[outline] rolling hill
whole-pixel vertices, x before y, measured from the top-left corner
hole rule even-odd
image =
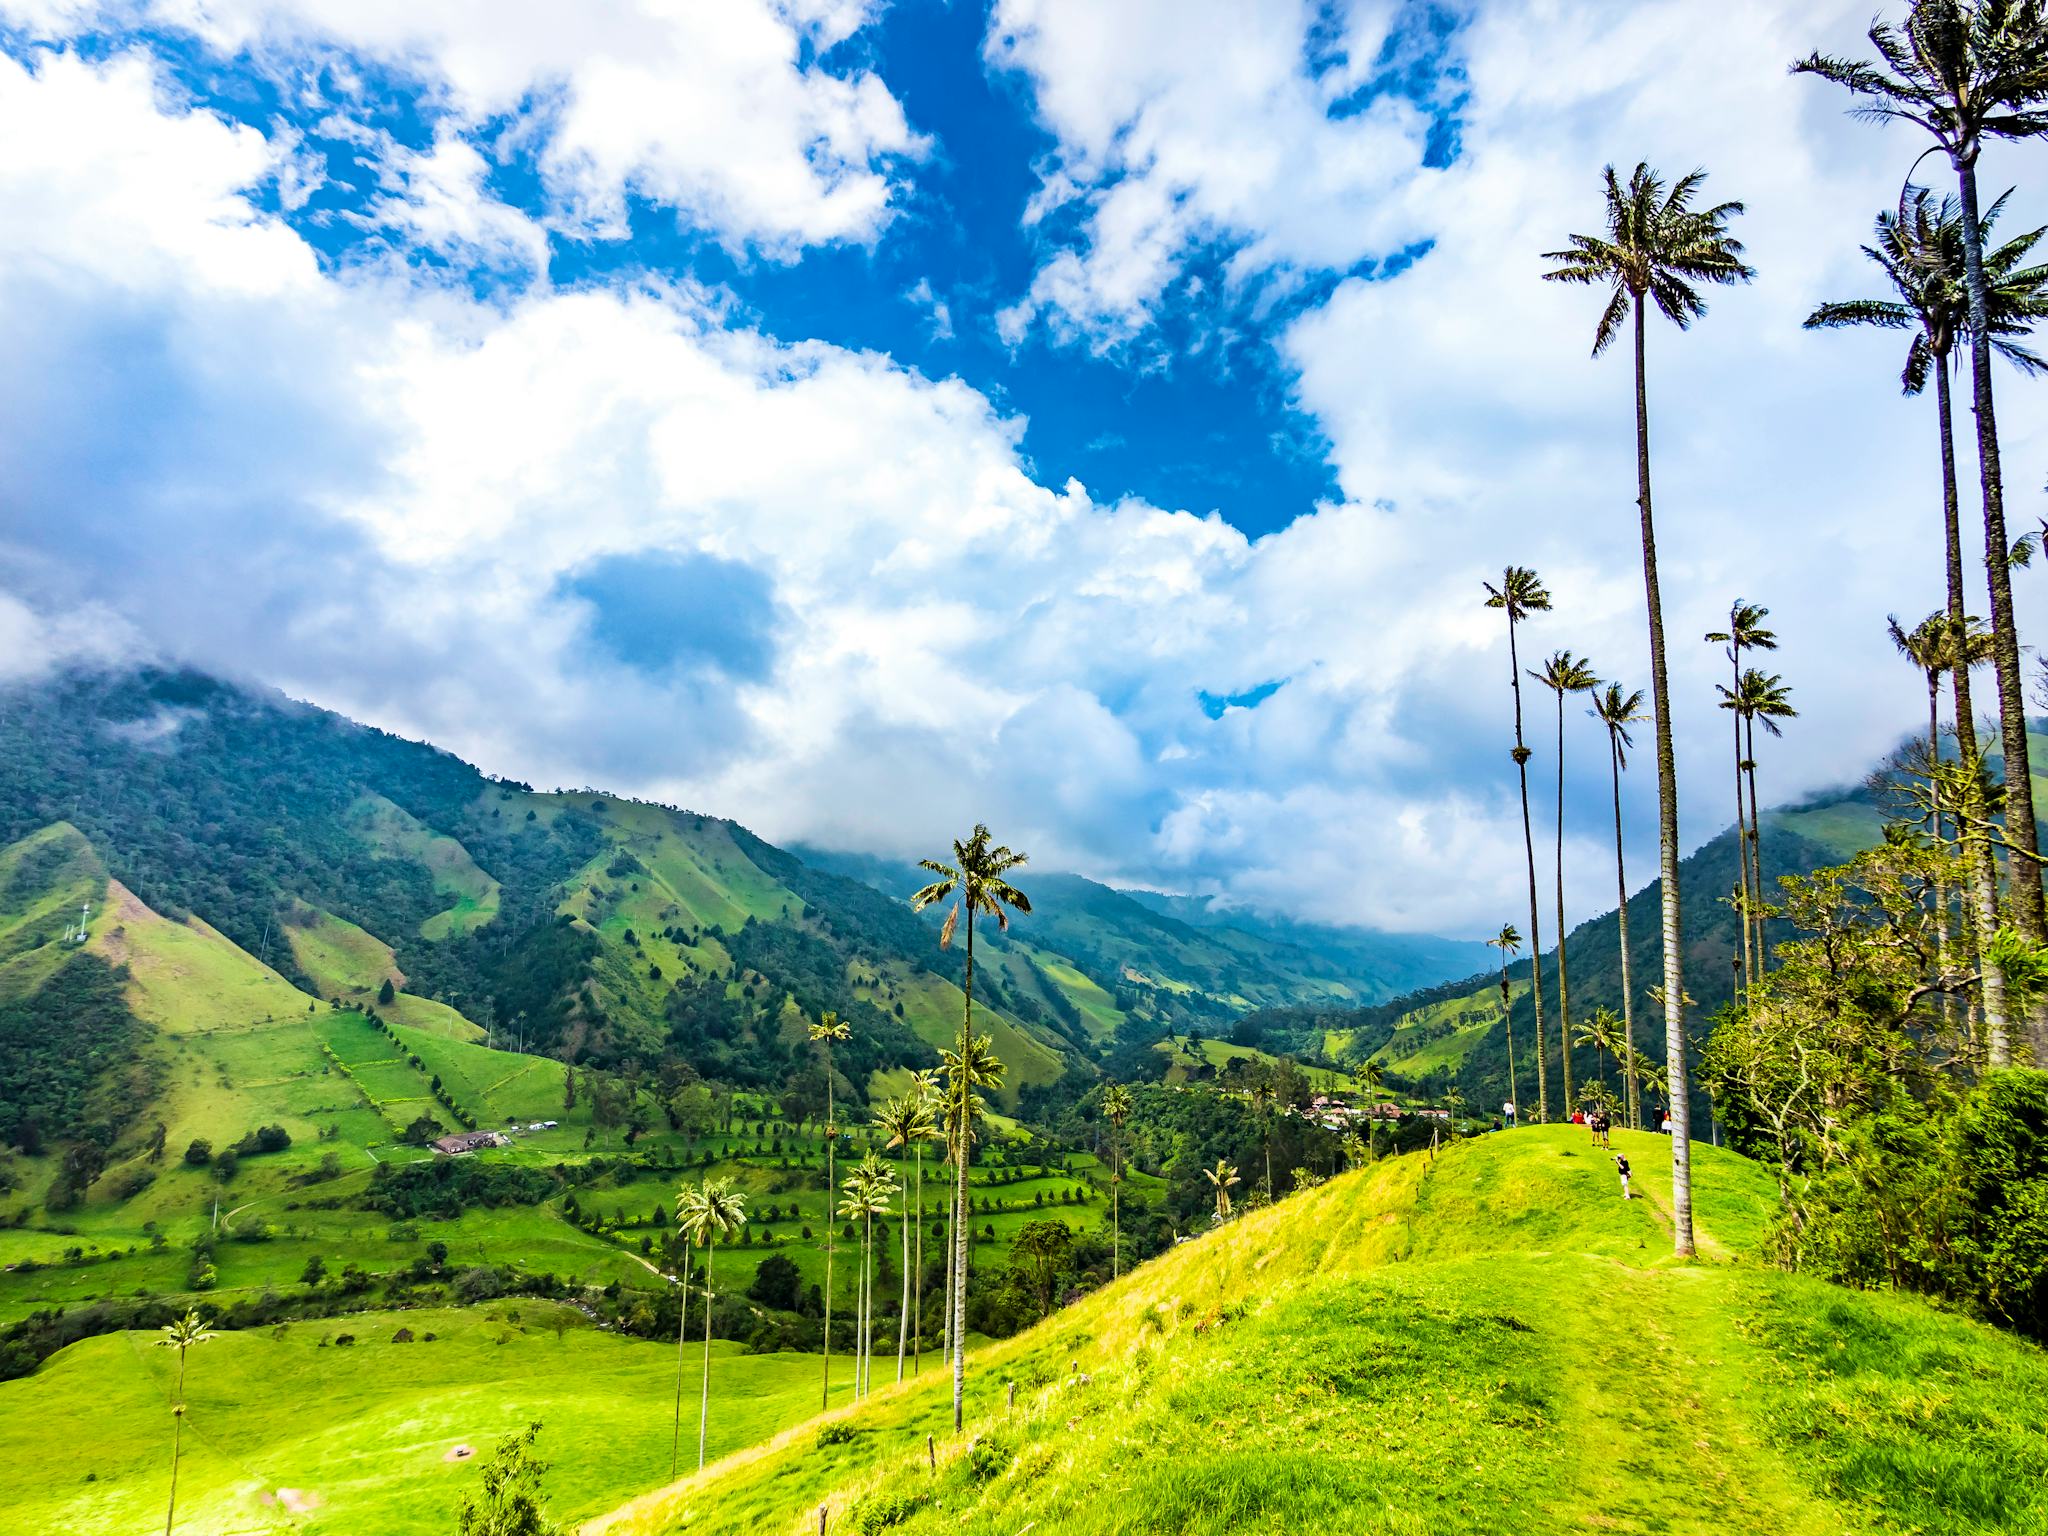
[[[1907,1297],[1843,1291],[1754,1263],[1754,1246],[1775,1196],[1764,1169],[1706,1146],[1694,1149],[1702,1261],[1668,1258],[1668,1159],[1657,1136],[1618,1133],[1646,1199],[1619,1201],[1612,1166],[1569,1127],[1485,1137],[1361,1170],[1188,1242],[1029,1331],[970,1359],[966,1435],[951,1434],[948,1383],[921,1380],[806,1425],[583,1526],[585,1536],[815,1530],[928,1532],[1231,1533],[1341,1529],[1405,1536],[1518,1528],[1690,1533],[1762,1530],[1809,1533],[2030,1531],[2048,1520],[2048,1447],[2036,1425],[2048,1364],[2040,1350]]]

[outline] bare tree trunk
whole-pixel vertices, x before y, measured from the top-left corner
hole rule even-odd
[[[1695,1254],[1690,1169],[1689,1094],[1684,1017],[1683,961],[1680,934],[1678,808],[1670,698],[1653,525],[1645,361],[1645,295],[1636,294],[1634,306],[1635,376],[1639,503],[1650,647],[1659,804],[1659,853],[1667,1062],[1672,1127],[1674,1252],[1681,1257]]]
[[[2022,936],[2038,946],[2044,938],[2042,872],[2032,856],[2038,851],[2020,650],[2012,596],[1999,445],[1994,407],[1980,219],[1973,144],[1957,165],[1960,180],[1966,280],[1971,321],[1971,367],[1983,501],[1993,660],[1998,685],[2004,780],[2009,789],[2004,806],[2004,836],[2017,851],[2008,859],[2007,877],[2015,924]],[[2048,998],[2030,1008],[2028,1024],[2037,1060],[2048,1060]],[[2010,1041],[2003,1030],[1992,1035],[1992,1066],[2010,1064]]]
[[[174,1405],[174,1448],[169,1497],[165,1530],[165,1536],[171,1536],[175,1515],[176,1490],[181,1454],[182,1423],[185,1412],[182,1383],[184,1372],[182,1350],[178,1368],[177,1401]]]
[[[1526,764],[1529,756],[1524,740],[1515,621],[1509,609],[1509,626],[1511,657],[1511,682],[1514,704],[1516,745],[1513,754],[1518,770],[1528,883],[1532,977],[1536,1036],[1539,1046],[1537,1064],[1539,1097],[1537,1118],[1539,1123],[1547,1122],[1547,1075],[1545,1066],[1543,1000],[1541,973],[1540,909],[1533,852],[1533,836],[1529,808]]]
[[[826,1268],[823,1295],[823,1342],[824,1354],[821,1411],[829,1407],[833,1283],[835,1171],[836,1128],[833,1116],[833,1078],[832,1053],[828,1042],[824,1052],[826,1060],[828,1103],[825,1131],[827,1170],[824,1200],[824,1225]]]
[[[1940,755],[1939,740],[1939,721],[1940,671],[1932,668],[1927,674],[1929,713],[1929,730],[1928,735],[1930,804],[1934,840],[1938,846],[1943,842],[1943,823],[1940,806],[1938,768]],[[1937,877],[1934,883],[1934,968],[1937,978],[1945,973],[1949,915],[1948,895],[1945,881]],[[1952,1026],[1954,1017],[1954,998],[1946,989],[1938,992],[1938,1011],[1944,1026]]]
[[[901,1231],[902,1294],[897,1347],[897,1379],[899,1383],[904,1379],[906,1359],[912,1325],[911,1311],[912,1291],[912,1267],[910,1215],[906,1210]]]
[[[1735,691],[1730,700],[1733,729],[1736,808],[1737,814],[1735,824],[1739,856],[1741,895],[1738,909],[1742,938],[1742,981],[1746,992],[1756,972],[1753,955],[1750,921],[1750,844],[1748,839],[1744,806],[1742,732],[1742,712],[1734,706],[1740,696],[1741,680],[1740,643],[1731,639],[1732,685]]]
[[[1750,864],[1755,885],[1755,901],[1751,911],[1751,920],[1755,926],[1754,948],[1756,965],[1754,975],[1761,977],[1768,971],[1768,957],[1766,945],[1763,875],[1761,853],[1760,816],[1756,787],[1756,766],[1754,736],[1754,715],[1746,723],[1747,752],[1745,758],[1749,789],[1750,838],[1753,850]]]
[[[1943,476],[1948,609],[1952,644],[1959,646],[1958,659],[1963,660],[1967,620],[1960,528],[1958,483],[1952,419],[1952,404],[1946,356],[1937,358],[1936,377]],[[1974,930],[1973,954],[1980,958],[1997,926],[1998,877],[1995,858],[1988,839],[1975,830],[1977,806],[1958,808],[1957,823],[1969,886],[1966,896],[1969,924]],[[1994,967],[1979,965],[1979,989],[1987,1056],[2009,1056],[2009,1019],[2003,974]],[[1976,727],[1968,665],[1953,666],[1950,675],[1960,762],[1974,765],[1978,758]]]
[[[714,1240],[707,1229],[706,1245],[707,1249],[705,1283],[706,1307],[703,1351],[702,1384],[700,1402],[699,1473],[705,1464],[708,1423],[708,1404],[710,1380],[713,1288],[712,1281]]]
[[[688,1285],[690,1254],[689,1242],[686,1235],[684,1249],[684,1268],[678,1326],[678,1355],[672,1443],[671,1480],[675,1479],[679,1471],[680,1409],[683,1386],[684,1352],[688,1306]]]
[[[916,1209],[917,1221],[915,1243],[916,1278],[914,1284],[916,1319],[913,1344],[913,1376],[921,1375],[921,1352],[923,1325],[922,1288],[924,1276],[923,1256],[924,1226],[922,1195],[922,1143],[916,1151]]]

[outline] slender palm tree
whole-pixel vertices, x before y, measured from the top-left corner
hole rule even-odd
[[[1895,615],[1887,617],[1887,630],[1898,652],[1922,674],[1927,688],[1929,729],[1926,738],[1927,779],[1933,839],[1940,844],[1943,840],[1939,766],[1941,758],[1939,705],[1942,679],[1947,665],[1948,615],[1939,609],[1908,632]],[[1933,894],[1934,917],[1934,970],[1938,976],[1944,968],[1944,953],[1948,940],[1948,903],[1944,886],[1937,877]],[[1940,1007],[1945,1018],[1950,1012],[1951,998],[1945,991],[1940,998]]]
[[[900,1153],[921,1145],[934,1135],[934,1123],[930,1106],[918,1092],[914,1089],[889,1101],[876,1116],[877,1126],[887,1133],[886,1148]],[[901,1227],[902,1298],[897,1343],[897,1381],[903,1380],[911,1321],[912,1222],[907,1213]]]
[[[675,1199],[676,1226],[683,1239],[683,1273],[681,1282],[678,1324],[678,1347],[672,1442],[671,1481],[679,1472],[680,1406],[682,1397],[686,1327],[689,1303],[689,1282],[693,1224],[698,1219],[695,1214],[702,1198],[702,1187],[685,1187],[678,1190]]]
[[[720,1238],[728,1240],[746,1223],[745,1193],[734,1188],[729,1177],[703,1183],[683,1215],[686,1239],[704,1246],[706,1255],[703,1270],[705,1313],[699,1434],[699,1472],[705,1464],[711,1372],[713,1250]]]
[[[1134,1101],[1129,1089],[1123,1084],[1110,1084],[1102,1094],[1102,1111],[1111,1128],[1113,1247],[1113,1279],[1120,1275],[1120,1187],[1122,1180],[1122,1162],[1121,1147],[1122,1135],[1134,1108]]]
[[[1605,1093],[1604,1062],[1606,1055],[1613,1054],[1619,1057],[1623,1048],[1622,1021],[1608,1007],[1600,1006],[1581,1025],[1575,1036],[1577,1042],[1594,1050],[1596,1058],[1597,1080],[1600,1089]]]
[[[825,1011],[818,1022],[809,1025],[809,1039],[821,1047],[824,1062],[827,1093],[827,1109],[824,1133],[827,1162],[823,1222],[826,1264],[822,1296],[824,1353],[821,1409],[829,1406],[835,1222],[831,1205],[836,1187],[835,1150],[838,1133],[834,1112],[835,1071],[832,1046],[850,1040],[851,1030],[834,1012]]]
[[[1856,115],[1881,123],[1900,121],[1916,125],[1934,140],[1927,153],[1945,153],[1958,178],[1964,279],[1986,545],[1985,554],[2006,783],[2027,787],[2032,783],[2024,688],[2013,602],[1991,363],[1996,348],[1976,172],[1984,140],[2036,138],[2048,133],[2048,17],[2041,0],[1914,0],[1902,27],[1875,22],[1868,32],[1878,63],[1812,54],[1792,67],[1841,85],[1857,98]],[[2007,863],[2016,927],[2036,946],[2044,940],[2043,890],[2032,796],[2022,792],[2007,797],[2004,834],[2018,853]],[[2037,1059],[2048,1059],[2048,1006],[2038,1005],[2031,1012]]]
[[[861,1267],[856,1279],[856,1355],[854,1392],[857,1399],[872,1391],[875,1217],[890,1215],[889,1199],[898,1191],[894,1176],[876,1155],[870,1152],[846,1179],[839,1214],[861,1225]]]
[[[1544,257],[1557,264],[1543,275],[1550,280],[1608,288],[1610,296],[1597,327],[1592,351],[1597,358],[1633,318],[1638,499],[1649,634],[1655,751],[1658,776],[1661,906],[1667,1050],[1672,1066],[1674,1252],[1683,1257],[1694,1254],[1690,1170],[1689,1109],[1685,1067],[1677,796],[1670,699],[1652,507],[1646,367],[1646,314],[1651,302],[1682,331],[1706,311],[1697,284],[1744,282],[1755,274],[1741,261],[1742,244],[1729,233],[1729,221],[1743,210],[1739,201],[1699,209],[1693,205],[1706,173],[1692,171],[1669,187],[1645,164],[1638,164],[1625,188],[1609,165],[1604,174],[1606,229],[1602,235],[1571,235],[1569,248]]]
[[[1796,717],[1798,712],[1789,701],[1790,689],[1777,674],[1766,674],[1752,667],[1742,674],[1736,692],[1717,684],[1717,691],[1722,694],[1721,707],[1734,710],[1745,735],[1743,767],[1748,779],[1749,817],[1752,827],[1761,827],[1756,785],[1754,729],[1760,719],[1771,736],[1783,734],[1776,721]],[[1762,894],[1761,841],[1757,843],[1757,897],[1746,918],[1755,925],[1756,974],[1761,975],[1767,967],[1763,926],[1766,913]]]
[[[1512,923],[1503,924],[1498,934],[1485,942],[1500,951],[1501,974],[1500,979],[1501,1005],[1506,1037],[1509,1078],[1509,1100],[1519,1109],[1522,1103],[1516,1078],[1512,1038],[1511,1003],[1508,969],[1512,958],[1519,953],[1522,943],[1521,936]]]
[[[946,1146],[954,1167],[971,1160],[971,1149],[976,1138],[975,1126],[987,1107],[979,1090],[999,1087],[1007,1070],[995,1053],[992,1038],[984,1034],[972,1038],[965,1053],[941,1049],[940,1056],[948,1087],[944,1106]],[[968,1267],[956,1267],[948,1260],[947,1360],[950,1365],[960,1351],[964,1332],[964,1298],[956,1315],[953,1310],[955,1298],[964,1296]],[[963,1195],[949,1205],[949,1256],[956,1242],[965,1244],[971,1251],[972,1231],[968,1200]]]
[[[1751,880],[1760,855],[1756,830],[1746,819],[1744,809],[1744,762],[1742,720],[1740,714],[1733,716],[1734,754],[1734,776],[1737,816],[1735,825],[1740,861],[1741,894],[1738,909],[1742,931],[1741,959],[1743,983],[1746,988],[1759,968],[1752,949],[1748,914],[1762,901],[1761,880]],[[1731,664],[1731,682],[1739,689],[1742,670],[1741,659],[1744,649],[1768,650],[1777,648],[1775,633],[1762,625],[1770,610],[1738,598],[1730,607],[1728,628],[1706,633],[1705,641],[1724,645]]]
[[[1526,766],[1531,754],[1524,738],[1516,628],[1530,613],[1550,611],[1551,597],[1533,570],[1512,565],[1504,570],[1501,586],[1483,583],[1487,592],[1486,607],[1505,610],[1510,641],[1511,687],[1514,705],[1515,745],[1511,753],[1518,770],[1524,836],[1532,952],[1532,989],[1537,1045],[1538,1105],[1537,1120],[1547,1120],[1547,1082],[1541,966],[1541,926]]]
[[[1384,1087],[1386,1075],[1384,1064],[1375,1059],[1369,1058],[1357,1068],[1354,1076],[1369,1098],[1376,1099]],[[1367,1146],[1368,1159],[1376,1161],[1377,1116],[1369,1112]]]
[[[174,1349],[177,1355],[176,1376],[173,1398],[174,1443],[169,1500],[165,1530],[166,1536],[170,1536],[175,1518],[177,1481],[181,1454],[182,1422],[186,1412],[184,1389],[186,1359],[189,1349],[210,1340],[214,1336],[206,1327],[196,1310],[189,1310],[184,1316],[163,1327],[164,1337],[155,1342],[158,1346]]]
[[[974,933],[976,915],[994,917],[1000,930],[1008,928],[1008,909],[1029,914],[1030,902],[1006,877],[1027,862],[1027,856],[993,843],[988,827],[978,823],[966,840],[955,840],[952,864],[926,859],[919,866],[938,877],[914,894],[911,906],[919,911],[952,898],[955,903],[941,930],[941,948],[949,945],[963,909],[966,916],[966,954],[963,1021],[959,1055],[964,1066],[972,1048]],[[957,1347],[964,1336],[965,1287],[968,1253],[966,1132],[972,1085],[961,1076],[952,1083],[962,1122],[955,1185],[956,1224],[952,1260],[955,1277],[952,1305],[954,1352],[953,1422],[956,1434],[962,1426],[964,1387],[964,1349]]]
[[[1557,708],[1557,795],[1555,836],[1559,1036],[1561,1044],[1562,1070],[1561,1083],[1566,1117],[1570,1114],[1572,1098],[1571,1024],[1570,1020],[1566,942],[1568,930],[1564,907],[1563,850],[1564,776],[1564,708],[1567,694],[1591,692],[1601,682],[1584,659],[1576,658],[1566,649],[1551,654],[1541,671],[1532,670],[1529,676],[1555,693]]]
[[[927,1068],[914,1073],[913,1092],[924,1106],[927,1124],[926,1134],[916,1142],[916,1234],[913,1248],[916,1273],[914,1288],[916,1319],[913,1348],[913,1375],[921,1374],[921,1350],[923,1330],[922,1291],[924,1276],[923,1248],[925,1231],[924,1208],[922,1197],[922,1163],[925,1145],[937,1138],[945,1101],[938,1068]]]
[[[1630,1126],[1640,1129],[1640,1103],[1634,1069],[1633,991],[1628,923],[1628,895],[1619,786],[1621,773],[1626,767],[1626,751],[1634,746],[1630,726],[1644,722],[1642,690],[1624,692],[1620,684],[1611,682],[1595,698],[1593,713],[1608,731],[1615,833],[1620,972],[1623,1007],[1623,1032],[1630,1049],[1624,1059],[1626,1112]]]
[[[1203,1169],[1204,1176],[1212,1185],[1215,1195],[1215,1220],[1220,1223],[1232,1214],[1232,1201],[1228,1191],[1241,1183],[1237,1168],[1220,1157],[1214,1169]]]
[[[1894,300],[1859,300],[1822,304],[1806,321],[1807,328],[1871,327],[1911,331],[1901,378],[1903,393],[1917,396],[1933,378],[1943,490],[1943,520],[1947,590],[1946,618],[1953,632],[1968,632],[1950,380],[1958,346],[1970,337],[1970,317],[1961,210],[1953,196],[1937,200],[1926,188],[1913,188],[1899,210],[1877,215],[1875,243],[1861,249],[1884,273],[1898,297]],[[2043,361],[2019,342],[2048,310],[2048,266],[2028,262],[2043,232],[2037,228],[1984,252],[1986,318],[1992,350],[2028,375],[2040,371]],[[1995,930],[1998,877],[1995,856],[1987,839],[1968,837],[1961,848],[1969,888],[1965,899],[1979,948]],[[1968,668],[1950,672],[1958,752],[1966,760],[1976,759],[1976,723]],[[2004,977],[1996,966],[1984,968],[1979,991],[1991,1038],[2008,1039]],[[1980,220],[1980,236],[1988,240],[2010,192],[1999,198]]]

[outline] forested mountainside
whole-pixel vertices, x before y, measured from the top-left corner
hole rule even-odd
[[[843,1092],[859,1100],[874,1072],[929,1065],[957,1025],[964,959],[893,891],[774,847],[729,820],[583,791],[548,793],[490,777],[451,755],[286,699],[186,671],[79,673],[0,697],[0,847],[10,847],[11,955],[39,954],[16,969],[0,1007],[14,1119],[57,1133],[125,1052],[106,960],[53,945],[60,932],[125,896],[171,924],[192,923],[307,993],[582,1065],[823,1097],[803,1023],[830,1009],[855,1025],[835,1064]],[[1220,1024],[1252,1005],[1345,1004],[1387,996],[1426,959],[1383,941],[1394,966],[1223,928],[1193,928],[1087,880],[1033,871],[1034,915],[1007,937],[987,935],[976,998],[1010,1072],[999,1097],[1007,1107],[1075,1072],[1085,1081],[1112,1046]],[[81,1027],[55,1033],[33,1023],[63,1016]]]

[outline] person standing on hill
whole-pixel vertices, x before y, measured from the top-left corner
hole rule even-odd
[[[1620,1181],[1622,1198],[1626,1201],[1632,1199],[1630,1188],[1630,1166],[1625,1154],[1616,1153],[1614,1159]]]
[[[1513,1129],[1516,1122],[1516,1107],[1512,1100],[1503,1102],[1503,1117],[1506,1128]]]

